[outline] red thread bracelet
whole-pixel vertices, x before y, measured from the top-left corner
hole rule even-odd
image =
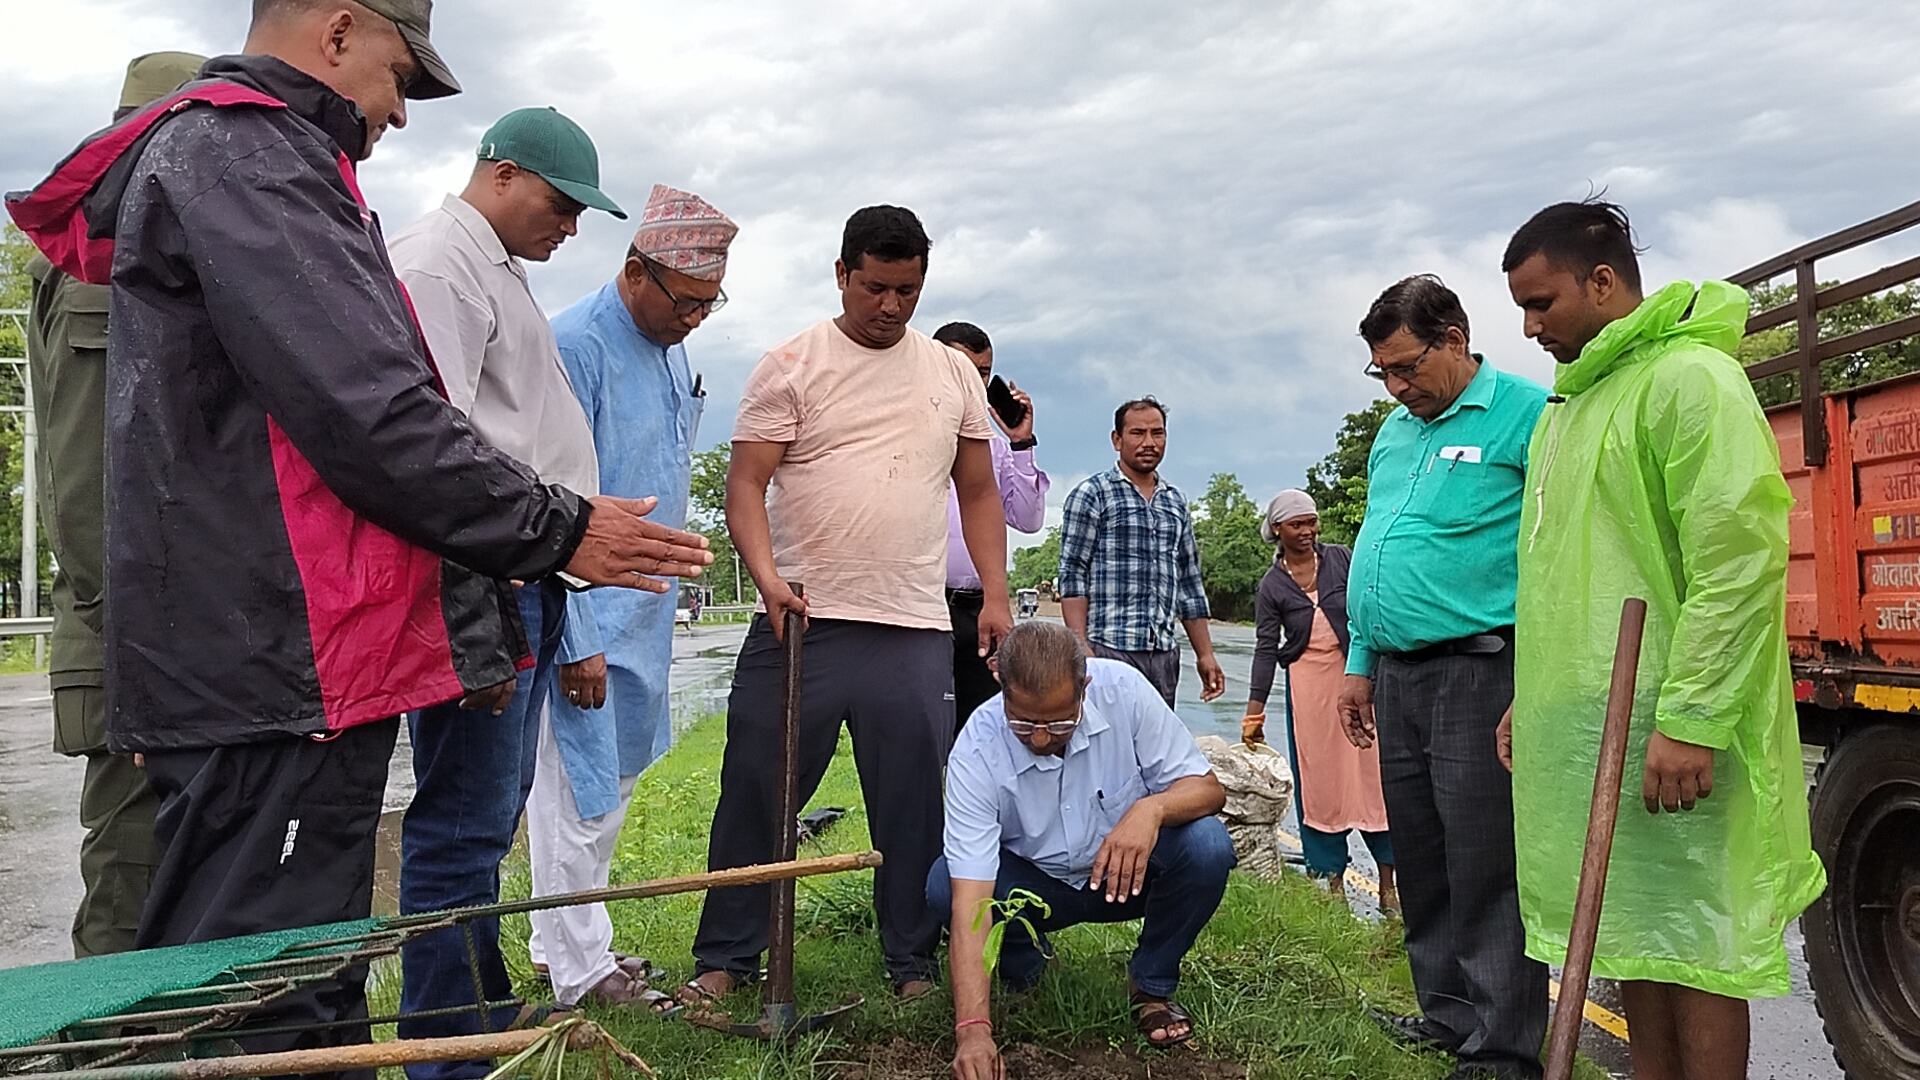
[[[962,1028],[971,1025],[982,1025],[991,1026],[991,1022],[989,1018],[981,1017],[976,1017],[958,1021],[954,1025],[954,1029],[956,1033]]]

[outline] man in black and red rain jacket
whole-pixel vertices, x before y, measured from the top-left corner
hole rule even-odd
[[[149,947],[362,917],[370,910],[373,841],[399,712],[507,685],[527,652],[504,582],[565,572],[592,583],[667,588],[642,574],[690,575],[709,560],[702,538],[643,521],[649,500],[583,499],[481,442],[444,398],[353,171],[387,127],[405,126],[405,101],[459,90],[427,39],[429,0],[256,0],[245,54],[209,60],[194,83],[88,140],[32,193],[8,197],[8,212],[54,264],[84,280],[112,282],[109,342],[105,661],[111,746],[142,754],[163,803],[155,830],[163,851],[136,943]],[[362,1016],[364,968],[282,999],[250,1024]],[[328,1030],[321,1043],[365,1039],[365,1028]],[[254,1050],[289,1045],[289,1038],[249,1040]]]

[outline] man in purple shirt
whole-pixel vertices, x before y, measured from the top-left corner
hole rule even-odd
[[[1001,689],[977,649],[975,626],[985,595],[962,534],[958,504],[950,485],[948,512],[949,524],[946,593],[955,640],[954,687],[956,730],[963,727],[974,711]],[[1044,523],[1045,495],[1051,481],[1034,462],[1033,409],[1030,397],[1009,382],[1010,395],[1026,409],[1018,424],[1009,426],[997,410],[989,410],[998,429],[988,443],[1007,525],[1024,533],[1037,533]],[[984,384],[992,379],[993,351],[989,336],[974,324],[951,321],[931,336],[971,360]]]

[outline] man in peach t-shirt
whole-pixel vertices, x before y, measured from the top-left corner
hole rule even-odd
[[[875,875],[875,906],[885,962],[897,993],[910,998],[930,990],[941,919],[925,904],[924,882],[943,841],[942,770],[954,731],[951,627],[945,597],[948,482],[957,490],[965,538],[986,592],[977,645],[985,656],[1011,626],[1005,579],[1005,530],[988,445],[991,432],[982,382],[963,356],[908,327],[924,281],[930,244],[918,218],[904,208],[874,205],[849,218],[835,270],[844,310],[770,349],[755,366],[738,405],[726,497],[727,527],[763,601],[739,655],[728,711],[728,738],[709,851],[713,870],[771,861],[774,855],[784,616],[789,610],[807,616],[799,740],[802,804],[812,796],[833,754],[842,722],[850,729],[873,841],[886,859]],[[678,995],[693,1006],[720,996],[757,972],[768,938],[769,886],[714,889],[707,894],[694,947],[697,975]],[[803,583],[806,597],[795,597],[787,582]]]

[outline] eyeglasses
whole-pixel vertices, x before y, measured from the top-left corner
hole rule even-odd
[[[1010,730],[1018,736],[1025,737],[1043,729],[1052,737],[1062,738],[1071,735],[1081,720],[1080,707],[1076,702],[1075,716],[1049,721],[1033,721],[1008,718],[1006,722]]]
[[[724,307],[728,299],[723,290],[717,290],[715,297],[708,299],[684,299],[676,296],[666,286],[655,270],[651,261],[644,257],[640,257],[643,268],[650,279],[672,303],[675,316],[683,318],[698,312],[708,316]]]
[[[1367,376],[1383,383],[1389,375],[1404,381],[1410,381],[1415,374],[1420,363],[1436,344],[1430,343],[1415,357],[1407,363],[1383,366],[1377,365],[1370,358],[1364,372]]]
[[[1065,737],[1071,735],[1080,722],[1080,718],[1076,716],[1072,718],[1052,721],[1027,721],[1008,719],[1006,723],[1011,731],[1018,736],[1030,736],[1043,728],[1051,737]]]

